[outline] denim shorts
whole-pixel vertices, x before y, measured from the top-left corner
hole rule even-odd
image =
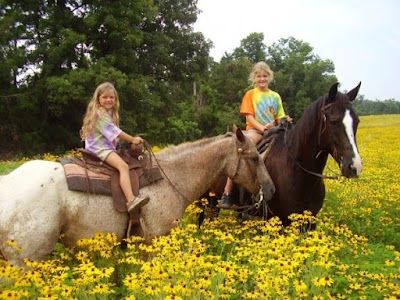
[[[246,132],[248,133],[251,132],[260,133],[258,134],[263,135],[263,133],[256,129],[254,128],[252,128],[246,131],[243,132],[247,133]]]

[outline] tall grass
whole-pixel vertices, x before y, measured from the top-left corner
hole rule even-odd
[[[82,240],[72,249],[66,249],[59,243],[49,260],[38,262],[27,262],[29,268],[24,270],[16,268],[0,260],[0,299],[316,299],[400,299],[400,247],[399,224],[400,188],[399,184],[400,150],[398,146],[400,115],[362,117],[358,135],[358,143],[364,169],[359,179],[334,181],[326,180],[327,193],[322,211],[316,219],[306,213],[302,215],[293,215],[293,225],[282,230],[279,220],[274,218],[267,222],[255,219],[239,224],[232,213],[225,211],[218,219],[205,221],[200,231],[195,227],[196,206],[190,206],[179,224],[170,235],[158,238],[150,245],[140,244],[140,238],[130,238],[123,247],[113,234],[98,233],[93,238]],[[298,233],[298,226],[308,221],[317,222],[317,230],[303,234]],[[330,159],[326,173],[338,168]],[[19,247],[9,240],[10,246]]]

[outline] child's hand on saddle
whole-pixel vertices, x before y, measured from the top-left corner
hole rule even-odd
[[[134,136],[136,137],[133,137],[132,142],[132,144],[139,145],[139,144],[143,144],[144,143],[144,139],[143,141],[142,137],[138,136]]]

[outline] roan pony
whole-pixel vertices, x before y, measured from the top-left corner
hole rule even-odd
[[[294,127],[290,128],[273,129],[272,141],[268,144],[263,155],[267,169],[274,183],[276,191],[271,200],[265,199],[264,204],[256,207],[257,197],[251,197],[247,194],[241,196],[238,192],[232,196],[240,212],[244,210],[251,215],[263,216],[265,220],[277,215],[285,226],[290,223],[288,216],[294,213],[301,213],[308,209],[315,217],[322,207],[325,194],[324,176],[322,174],[327,162],[328,156],[331,155],[340,167],[341,175],[347,178],[358,177],[363,167],[356,143],[356,135],[359,119],[353,109],[351,103],[357,96],[361,83],[346,94],[338,92],[338,84],[334,84],[326,95],[322,96],[307,107]],[[216,199],[220,199],[226,178],[222,179],[210,188],[215,192],[215,198],[209,200],[214,204]],[[199,216],[198,222],[201,224],[203,218],[208,216]],[[215,214],[216,209],[207,209]]]
[[[110,196],[97,195],[68,190],[64,171],[61,163],[39,160],[33,160],[24,164],[7,175],[0,177],[0,254],[12,264],[23,266],[23,258],[41,260],[52,252],[60,234],[64,234],[62,240],[67,247],[74,246],[77,240],[91,237],[97,232],[114,232],[120,240],[124,237],[129,221],[128,214],[119,212],[114,207]],[[151,242],[153,237],[168,234],[172,227],[176,225],[188,205],[202,195],[213,182],[222,176],[232,176],[236,182],[253,193],[258,193],[261,185],[266,198],[271,198],[275,189],[261,157],[252,143],[240,130],[233,130],[236,132],[170,147],[154,154],[160,167],[167,177],[143,188],[143,193],[150,195],[150,202],[141,208],[140,217],[140,234],[144,237],[146,242]]]

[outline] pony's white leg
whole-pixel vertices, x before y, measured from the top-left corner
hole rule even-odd
[[[23,258],[29,258],[34,260],[38,260],[42,259],[51,253],[58,238],[60,232],[61,216],[60,204],[58,198],[57,186],[59,182],[60,174],[60,165],[54,162],[36,161],[26,163],[11,173],[3,177],[1,182],[0,203],[0,250],[4,256],[10,263],[23,266]]]

